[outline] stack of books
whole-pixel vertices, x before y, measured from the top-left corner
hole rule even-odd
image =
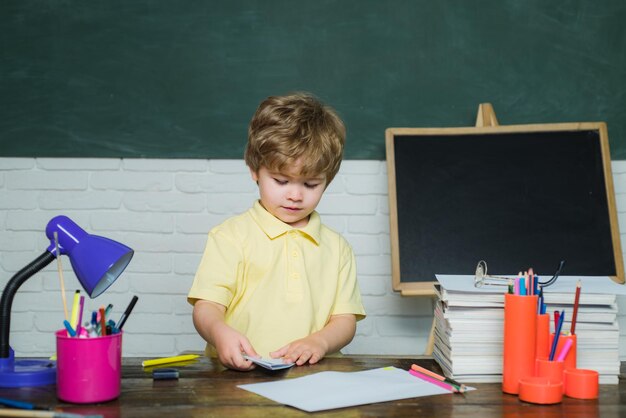
[[[478,288],[474,287],[474,276],[458,276],[438,275],[435,291],[438,298],[435,309],[435,330],[433,355],[447,376],[461,382],[501,382],[503,361],[504,306],[504,294],[506,287],[489,285]],[[554,310],[565,311],[564,331],[570,331],[577,281],[582,282],[575,332],[577,336],[577,367],[599,371],[601,384],[617,384],[620,371],[617,294],[626,294],[626,287],[615,283],[606,277],[560,277],[555,284],[544,289],[544,300],[551,317]],[[549,331],[554,332],[553,319]]]

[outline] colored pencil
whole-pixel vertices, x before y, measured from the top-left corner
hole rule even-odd
[[[59,247],[58,238],[58,232],[54,231],[55,246],[55,250],[57,261],[57,266],[58,274],[60,282],[61,293],[64,311],[66,321],[70,319],[68,313],[65,291],[64,277],[63,275],[62,264],[60,256],[61,256]]]
[[[0,417],[17,417],[40,418],[95,418],[97,417],[102,418],[102,415],[84,415],[80,414],[63,412],[59,411],[46,411],[20,410],[8,408],[6,409],[0,409]]]
[[[418,372],[414,370],[407,371],[412,375],[432,384],[438,386],[451,392],[460,393],[458,389],[452,385],[429,376]]]
[[[573,310],[573,314],[571,324],[570,333],[575,336],[575,330],[579,303],[581,288],[581,282],[582,281],[578,280],[576,288],[575,298]]]
[[[142,364],[143,367],[146,367],[158,365],[170,363],[188,361],[193,360],[199,357],[199,355],[190,354],[188,355],[183,355],[171,357],[161,358],[143,361]]]
[[[412,371],[413,370],[430,376],[441,381],[448,383],[457,387],[460,392],[465,392],[467,388],[465,385],[458,382],[452,379],[438,374],[422,367],[415,364],[414,363],[411,367]]]

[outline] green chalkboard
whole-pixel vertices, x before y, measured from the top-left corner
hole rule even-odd
[[[626,1],[593,1],[498,0],[488,1],[442,0],[247,1],[83,0],[1,0],[0,11],[0,156],[219,158],[242,158],[248,122],[258,103],[266,96],[300,90],[310,91],[336,108],[348,126],[347,159],[385,159],[384,130],[391,126],[424,127],[472,126],[478,103],[492,102],[502,125],[604,120],[609,126],[613,159],[626,159],[626,96],[623,92],[626,78]]]

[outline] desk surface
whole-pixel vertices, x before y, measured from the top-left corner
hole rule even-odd
[[[599,400],[580,400],[564,397],[562,403],[549,406],[533,405],[521,402],[518,397],[501,393],[501,384],[473,384],[478,390],[464,394],[431,396],[360,406],[311,414],[283,405],[236,387],[240,384],[299,377],[326,370],[343,371],[358,371],[387,366],[394,366],[408,370],[413,362],[435,371],[441,370],[433,360],[425,357],[400,359],[384,357],[349,356],[341,358],[327,358],[317,365],[297,367],[284,371],[272,372],[259,368],[250,372],[238,372],[226,369],[212,360],[204,358],[187,365],[167,365],[180,369],[180,380],[153,381],[150,370],[141,368],[141,358],[125,358],[123,362],[123,374],[121,394],[117,400],[95,405],[75,405],[59,402],[56,397],[56,385],[28,388],[0,388],[0,397],[15,399],[55,408],[60,411],[84,414],[99,414],[106,418],[123,417],[177,417],[270,417],[275,418],[313,415],[317,417],[431,417],[522,417],[615,417],[626,416],[626,381],[622,379],[619,385],[601,385]]]

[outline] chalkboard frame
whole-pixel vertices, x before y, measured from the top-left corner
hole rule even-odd
[[[477,120],[477,126],[473,127],[449,128],[387,128],[386,133],[386,156],[387,162],[391,252],[392,266],[392,288],[404,295],[434,295],[434,281],[408,281],[403,277],[401,269],[399,233],[398,208],[398,195],[405,192],[397,190],[395,154],[395,139],[404,136],[474,136],[500,134],[585,131],[597,131],[602,155],[602,163],[607,202],[612,244],[616,275],[609,277],[619,283],[624,283],[624,269],[615,201],[607,127],[604,122],[588,122],[520,125],[482,126]],[[466,273],[473,274],[473,270]],[[493,114],[493,120],[497,123]]]

